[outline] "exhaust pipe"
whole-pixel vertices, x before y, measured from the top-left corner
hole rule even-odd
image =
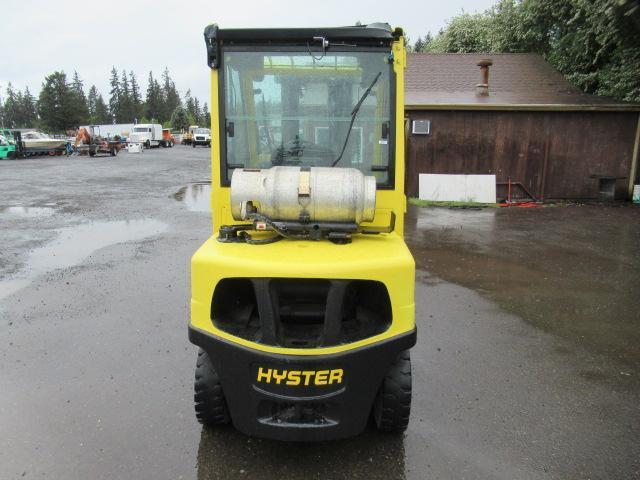
[[[489,96],[489,68],[493,63],[491,59],[481,59],[476,65],[480,67],[481,79],[481,83],[476,85],[476,95],[481,96]]]

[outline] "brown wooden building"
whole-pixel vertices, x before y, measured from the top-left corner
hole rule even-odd
[[[406,188],[408,197],[418,197],[418,174],[423,173],[466,174],[496,174],[498,196],[504,198],[508,180],[519,185],[512,188],[515,196],[526,196],[525,190],[537,199],[596,199],[614,195],[617,199],[630,198],[633,185],[639,183],[638,161],[640,137],[640,105],[627,103],[581,93],[537,54],[421,54],[409,54],[405,93],[405,115],[407,119]],[[490,60],[491,65],[479,66],[483,59]],[[482,68],[488,76],[481,76]]]

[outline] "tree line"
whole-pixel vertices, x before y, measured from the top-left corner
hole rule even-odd
[[[119,71],[113,66],[110,75],[110,89],[107,101],[93,84],[85,94],[84,82],[76,71],[70,80],[64,71],[56,71],[45,77],[37,99],[33,96],[27,87],[22,91],[8,84],[4,101],[0,103],[0,119],[6,128],[41,128],[49,132],[64,132],[82,125],[95,124],[128,123],[160,123],[164,126],[182,130],[193,124],[209,125],[210,119],[207,103],[202,103],[187,90],[182,99],[166,67],[159,79],[149,72],[146,92],[142,91],[134,72]]]
[[[490,10],[476,14],[462,13],[449,21],[446,27],[433,37],[430,33],[424,38],[419,37],[410,47],[414,51],[436,53],[523,53],[530,52],[539,53],[570,81],[585,92],[629,101],[640,102],[640,0],[499,0]]]

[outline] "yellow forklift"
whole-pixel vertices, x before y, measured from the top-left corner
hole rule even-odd
[[[403,84],[406,55],[402,30],[382,23],[351,27],[275,29],[219,29],[217,25],[206,26],[204,34],[211,79],[212,185],[212,235],[192,257],[190,341],[199,347],[195,377],[195,407],[197,419],[210,427],[230,423],[246,434],[288,441],[307,441],[343,438],[361,433],[370,418],[381,431],[402,432],[408,425],[411,400],[411,370],[409,350],[417,342],[414,312],[414,261],[403,239],[405,209]]]

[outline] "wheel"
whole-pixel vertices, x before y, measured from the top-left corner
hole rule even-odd
[[[89,152],[89,156],[92,157],[94,157],[96,155],[96,151],[95,150],[91,150],[90,148]]]
[[[405,431],[408,425],[410,416],[412,384],[411,375],[411,364],[409,351],[404,351],[398,357],[385,376],[375,401],[373,412],[377,428],[382,431],[387,432],[401,432]]]
[[[149,140],[147,140],[144,144],[145,148],[148,149],[149,149],[151,145]]]
[[[113,147],[110,151],[110,155],[113,157],[115,157],[117,154],[117,150],[114,148]]]
[[[193,148],[197,147],[196,146],[195,142],[193,142],[192,145]]]
[[[169,146],[171,149],[174,145],[174,142],[172,141],[169,142]]]
[[[194,396],[196,417],[200,423],[210,426],[224,425],[230,423],[230,418],[227,405],[218,375],[214,369],[208,354],[204,350],[200,349],[198,354],[195,373]]]

